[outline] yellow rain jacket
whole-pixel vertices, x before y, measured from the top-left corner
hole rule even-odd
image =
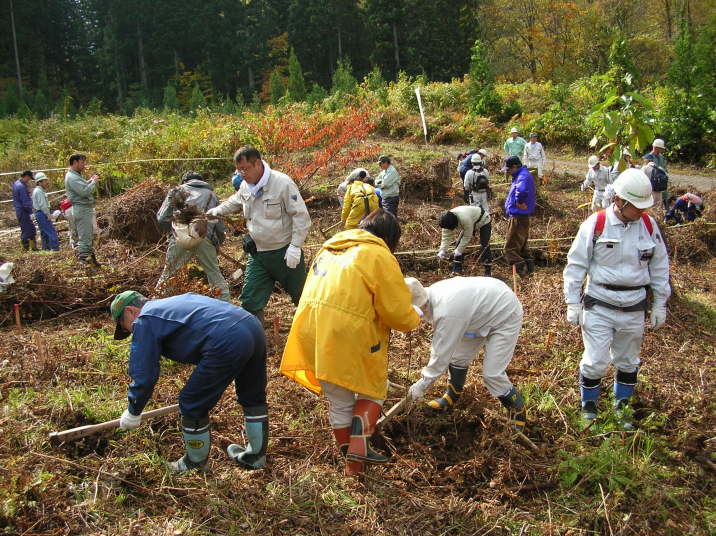
[[[357,227],[361,220],[371,212],[379,207],[379,201],[376,193],[374,187],[359,180],[356,180],[348,186],[344,198],[341,218],[344,223],[344,229],[353,229]],[[366,200],[368,208],[366,213]]]
[[[320,379],[372,398],[385,399],[387,394],[387,348],[390,329],[408,331],[416,328],[420,318],[411,305],[411,295],[405,283],[398,263],[382,239],[362,229],[354,229],[338,233],[324,243],[309,272],[285,347],[280,368],[280,372],[316,393],[321,393]]]

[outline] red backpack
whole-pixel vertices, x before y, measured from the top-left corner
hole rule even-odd
[[[601,235],[604,229],[606,220],[606,210],[600,210],[597,214],[596,222],[594,228],[593,242],[595,242]],[[641,218],[644,225],[650,235],[653,235],[653,227],[649,215],[646,213],[642,213]]]

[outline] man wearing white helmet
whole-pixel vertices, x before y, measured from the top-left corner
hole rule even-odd
[[[595,155],[591,155],[588,160],[588,164],[589,168],[581,187],[582,192],[591,185],[593,185],[594,191],[592,199],[591,208],[594,212],[602,208],[602,204],[605,194],[605,189],[611,180],[608,168],[600,165],[599,158]]]
[[[472,206],[480,206],[484,211],[489,213],[488,196],[490,174],[484,164],[483,158],[478,152],[471,156],[472,167],[465,175],[463,186],[464,186],[465,201]]]
[[[519,135],[519,130],[513,127],[510,132],[510,136],[505,142],[503,146],[504,151],[509,156],[522,156],[525,147],[527,143],[527,141]]]
[[[414,278],[406,278],[406,283],[411,292],[413,305],[420,308],[426,321],[432,322],[433,330],[430,362],[421,370],[421,378],[410,387],[408,397],[412,400],[420,399],[435,381],[447,371],[449,375],[447,390],[442,396],[426,404],[438,412],[449,410],[458,400],[463,390],[469,366],[484,346],[485,350],[481,370],[484,384],[492,396],[496,397],[508,410],[511,425],[514,431],[522,432],[526,423],[526,412],[524,400],[507,375],[506,370],[513,357],[523,319],[523,309],[515,293],[504,282],[488,277],[455,277],[435,283],[426,289]]]
[[[666,321],[666,303],[670,295],[668,256],[662,236],[655,220],[643,211],[653,205],[651,183],[640,169],[626,169],[615,181],[613,202],[609,208],[591,215],[581,226],[570,249],[563,274],[568,323],[581,326],[584,350],[580,366],[580,384],[582,415],[587,422],[596,419],[601,380],[611,362],[615,369],[614,392],[617,409],[627,405],[634,391],[640,362],[639,351],[643,335],[647,305],[647,286],[652,289],[653,297],[650,320],[652,329],[658,329]],[[587,282],[583,295],[582,286],[586,277]],[[630,428],[631,424],[624,422],[625,428]]]
[[[664,153],[665,149],[665,143],[663,139],[657,138],[652,142],[652,151],[648,154],[654,156],[650,160],[655,168],[661,168],[664,172],[668,174],[667,163]],[[668,210],[668,202],[669,196],[668,189],[665,189],[660,192],[654,191],[654,202],[658,204],[660,199],[664,209]]]

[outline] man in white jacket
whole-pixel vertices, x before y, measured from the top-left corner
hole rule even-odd
[[[602,379],[611,363],[616,370],[614,384],[615,402],[619,409],[628,404],[635,388],[640,360],[639,353],[644,329],[647,306],[647,285],[653,290],[653,300],[650,320],[652,329],[659,329],[666,320],[666,303],[670,295],[668,256],[663,239],[654,219],[643,211],[653,205],[651,184],[643,172],[637,169],[627,169],[614,182],[615,199],[610,207],[592,215],[581,225],[568,254],[567,263],[563,273],[568,322],[581,326],[584,350],[580,366],[580,385],[582,416],[588,422],[596,419]],[[585,277],[588,281],[582,296],[582,288]],[[631,423],[624,421],[625,428],[631,428]]]
[[[262,160],[259,151],[251,146],[244,146],[236,152],[234,158],[236,169],[244,179],[237,192],[220,205],[207,211],[207,216],[220,216],[238,212],[241,208],[246,221],[248,234],[244,238],[244,249],[250,256],[247,266],[240,300],[243,308],[263,320],[263,310],[273,290],[275,282],[279,282],[293,300],[294,304],[298,304],[306,277],[306,269],[301,248],[312,224],[304,201],[295,183],[285,174],[271,169],[266,161]]]
[[[589,168],[584,181],[580,188],[583,191],[591,185],[593,185],[594,191],[591,206],[591,210],[596,211],[601,209],[607,186],[612,182],[610,172],[608,168],[600,164],[599,158],[595,155],[591,155],[588,160],[588,164]]]
[[[463,390],[469,366],[484,345],[485,355],[482,366],[483,382],[492,396],[497,397],[508,410],[513,429],[522,433],[526,422],[526,411],[523,397],[507,377],[506,370],[511,361],[521,328],[523,316],[523,309],[517,297],[505,283],[494,278],[478,277],[456,277],[438,282],[425,289],[415,278],[406,278],[406,283],[411,291],[414,305],[421,308],[425,318],[433,324],[433,336],[430,362],[422,369],[421,378],[410,387],[408,396],[412,401],[423,397],[427,389],[447,370],[449,374],[448,388],[443,396],[428,403],[435,410],[447,410],[457,402]]]
[[[536,168],[538,177],[541,183],[543,175],[543,169],[546,163],[546,155],[542,144],[537,141],[537,134],[532,132],[529,138],[529,142],[525,145],[523,153],[523,162],[528,168]]]

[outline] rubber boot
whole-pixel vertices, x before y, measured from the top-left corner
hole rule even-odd
[[[340,453],[345,457],[347,453],[349,445],[351,432],[351,427],[336,428],[332,429],[338,448]],[[364,463],[357,461],[347,461],[346,464],[347,465],[346,470],[347,474],[355,474],[364,472]]]
[[[498,397],[500,401],[508,410],[510,424],[515,432],[523,432],[525,427],[527,418],[524,400],[520,392],[513,386],[511,390],[506,395]]]
[[[346,470],[346,475],[354,475],[357,468],[351,466],[353,461],[363,462],[371,464],[382,464],[389,461],[388,457],[374,451],[369,444],[369,440],[373,433],[382,408],[380,404],[369,400],[362,399],[358,399],[354,407],[351,433],[346,457],[347,461]],[[363,467],[357,472],[362,472]]]
[[[526,263],[527,274],[530,275],[535,272],[535,263],[533,259],[528,259],[527,258]]]
[[[624,408],[628,406],[630,400],[633,395],[637,381],[638,369],[630,373],[619,370],[617,370],[613,387],[615,399],[615,406],[618,418],[625,430],[632,430],[634,427],[630,419],[630,411],[624,411]]]
[[[462,255],[455,254],[453,258],[452,275],[461,275],[463,268],[463,262],[464,256]]]
[[[492,275],[492,265],[490,264],[485,264],[484,267],[484,276],[487,277],[491,277]]]
[[[102,266],[97,260],[94,252],[92,252],[90,258],[91,264],[98,268]]]
[[[37,244],[36,246],[36,242],[34,239],[30,239],[28,240],[29,248],[30,250],[34,251],[38,251]]]
[[[601,379],[594,379],[588,378],[580,374],[580,387],[582,416],[583,420],[588,424],[597,418],[598,410],[597,405],[601,390]]]
[[[230,444],[227,448],[227,453],[230,459],[231,459],[243,468],[252,470],[264,467],[266,462],[266,452],[268,441],[268,421],[267,408],[265,405],[252,408],[245,408],[245,431],[248,442],[248,446],[244,447],[237,444]]]
[[[448,365],[449,377],[448,386],[446,392],[439,398],[428,402],[427,405],[433,409],[443,411],[452,407],[459,399],[465,383],[468,369],[467,367],[463,368],[452,365]]]
[[[257,311],[252,314],[258,319],[262,326],[264,325],[264,309],[261,309]]]
[[[22,247],[24,251],[29,251],[29,242],[27,241],[21,241]]]
[[[526,263],[523,261],[513,265],[516,269],[517,275],[518,275],[522,278],[526,277],[528,274]]]
[[[167,463],[168,470],[173,474],[180,474],[187,471],[196,469],[201,472],[205,472],[208,464],[208,457],[211,443],[210,428],[210,423],[208,417],[197,419],[182,416],[182,430],[185,444],[186,454],[180,459],[174,462]]]

